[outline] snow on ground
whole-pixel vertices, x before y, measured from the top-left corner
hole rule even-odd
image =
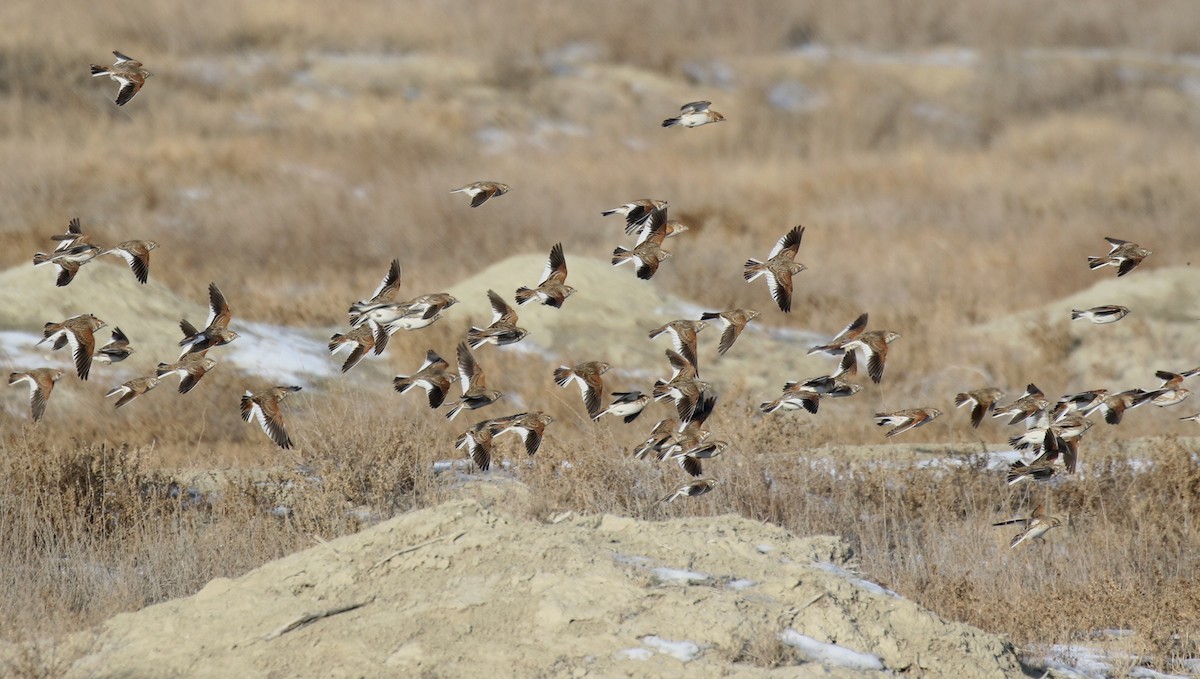
[[[788,628],[780,634],[780,638],[783,643],[796,649],[810,661],[843,668],[860,671],[875,670],[884,670],[883,661],[877,656],[857,651],[840,645],[821,642],[811,637],[801,634],[792,628]]]
[[[329,358],[325,344],[309,331],[264,323],[242,321],[235,324],[241,338],[218,349],[215,354],[247,373],[282,383],[302,383],[314,377],[329,378],[338,374],[338,364]],[[65,349],[53,353],[49,343],[37,345],[41,337],[35,333],[5,330],[0,332],[0,364],[13,370],[50,366],[69,368],[73,365],[69,352]],[[163,356],[158,359],[170,363],[177,356]],[[107,336],[98,339],[98,345],[107,341]],[[133,337],[135,350],[137,337]]]
[[[14,370],[31,369],[39,367],[46,367],[48,360],[53,362],[55,367],[62,367],[72,365],[70,354],[66,349],[62,350],[58,356],[47,357],[50,353],[50,344],[36,345],[42,339],[40,335],[28,332],[0,330],[0,360],[5,366]]]
[[[303,330],[258,322],[242,321],[236,324],[240,339],[222,348],[222,353],[228,361],[246,372],[282,383],[301,384],[313,377],[329,378],[339,374],[338,364],[330,359],[325,343]]]
[[[669,584],[694,584],[709,581],[711,576],[693,571],[661,567],[651,569],[652,575],[661,582]]]
[[[649,635],[641,639],[643,645],[655,651],[675,658],[683,662],[687,662],[696,658],[701,654],[701,647],[694,642],[685,640],[679,641],[668,640],[654,635]]]
[[[1184,679],[1200,667],[1200,659],[1184,661],[1185,670],[1190,674],[1180,674],[1164,673],[1144,667],[1132,666],[1144,661],[1136,656],[1122,651],[1113,651],[1085,645],[1070,645],[1056,644],[1035,651],[1033,655],[1041,657],[1042,663],[1051,676],[1062,677],[1077,677],[1081,679],[1105,679],[1117,673],[1125,673],[1125,676],[1146,679]]]
[[[897,598],[901,598],[899,594],[876,583],[860,578],[849,571],[833,563],[822,561],[814,561],[813,566],[825,571],[842,577],[859,587],[865,590],[877,594]]]

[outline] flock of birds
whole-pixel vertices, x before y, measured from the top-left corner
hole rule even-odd
[[[600,360],[555,368],[552,380],[563,389],[576,384],[591,420],[610,415],[632,424],[653,401],[673,401],[675,414],[657,422],[632,455],[676,462],[690,478],[664,498],[664,502],[708,493],[718,480],[702,477],[705,463],[721,455],[730,443],[714,438],[707,424],[718,399],[712,384],[700,379],[698,334],[713,323],[723,327],[716,353],[725,355],[759,311],[738,308],[671,321],[649,332],[649,339],[669,335],[673,347],[665,351],[672,374],[655,382],[650,391],[614,391],[609,405],[604,406],[604,376],[612,366]],[[955,406],[970,406],[972,426],[978,428],[988,413],[1026,427],[1008,443],[1034,457],[1014,463],[1006,476],[1009,484],[1075,473],[1081,437],[1093,424],[1088,415],[1099,412],[1108,424],[1119,424],[1125,411],[1147,403],[1163,406],[1178,404],[1190,394],[1182,381],[1200,373],[1200,368],[1178,373],[1159,371],[1160,387],[1150,390],[1134,389],[1113,393],[1100,389],[1050,399],[1032,383],[1015,401],[1001,405],[1006,395],[998,388],[986,387],[956,395]],[[446,418],[491,406],[504,395],[487,384],[486,372],[474,353],[485,345],[506,346],[523,340],[528,332],[518,326],[518,314],[502,294],[488,290],[493,319],[487,327],[471,327],[455,350],[456,370],[431,348],[415,373],[394,377],[393,388],[403,395],[415,386],[425,391],[430,409],[447,407]],[[349,330],[330,337],[329,353],[350,352],[340,369],[346,373],[368,355],[382,355],[392,334],[429,327],[459,300],[447,293],[433,293],[398,302],[402,265],[394,259],[373,295],[349,306]],[[780,397],[760,405],[763,412],[804,410],[816,415],[822,398],[852,397],[863,387],[855,382],[860,351],[870,380],[881,383],[890,346],[901,334],[888,330],[867,330],[868,316],[865,312],[826,342],[807,351],[841,357],[831,373],[784,384]],[[155,375],[132,379],[106,393],[119,409],[153,389],[168,375],[179,377],[178,392],[188,394],[216,364],[210,352],[239,338],[229,327],[233,315],[224,295],[215,283],[209,285],[209,315],[203,330],[181,319],[180,355],[176,361],[159,363]],[[611,264],[633,263],[638,279],[650,280],[671,253],[663,248],[666,239],[689,231],[687,226],[669,218],[667,200],[638,199],[601,213],[624,217],[626,234],[637,238],[632,247],[616,247]],[[131,240],[103,249],[72,218],[65,233],[50,237],[59,244],[51,253],[36,253],[33,264],[55,266],[58,287],[70,284],[82,267],[102,254],[122,256],[140,283],[147,282],[153,241]],[[93,361],[110,364],[126,359],[133,351],[125,334],[114,327],[110,341],[97,350],[95,334],[107,324],[90,313],[44,324],[42,342],[71,349],[78,377],[87,381]],[[508,432],[520,436],[529,455],[535,455],[553,418],[542,411],[529,411],[481,420],[468,427],[455,441],[484,472],[491,467],[496,438]],[[765,260],[747,259],[742,269],[747,283],[763,278],[780,312],[791,312],[794,277],[807,269],[797,258],[805,227],[795,226],[780,237]],[[276,445],[286,450],[294,445],[285,427],[281,402],[302,387],[287,384],[242,394],[239,411],[245,421],[255,420]],[[540,282],[514,290],[515,304],[560,308],[576,290],[567,284],[568,268],[562,242],[551,247]],[[151,74],[136,60],[117,52],[112,67],[91,66],[92,76],[108,75],[120,85],[116,105],[128,104]],[[51,367],[11,373],[9,384],[28,383],[33,421],[41,420],[54,385],[65,373]],[[1089,268],[1118,267],[1118,277],[1126,275],[1152,253],[1134,243],[1107,237],[1109,254],[1088,258]],[[921,407],[874,414],[889,438],[926,424],[943,414],[936,408]],[[1038,538],[1062,522],[1039,505],[1028,517],[993,524],[1024,526],[1011,545]],[[664,120],[661,125],[691,128],[726,120],[704,100],[683,105],[678,116]],[[467,195],[473,208],[511,191],[507,184],[482,180],[450,191]],[[1099,324],[1120,321],[1130,310],[1112,305],[1072,311],[1071,317]],[[446,402],[456,380],[461,390],[457,402]],[[1200,421],[1200,414],[1181,419]]]

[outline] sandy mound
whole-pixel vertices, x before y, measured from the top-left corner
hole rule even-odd
[[[650,341],[648,332],[667,322],[682,318],[699,319],[701,312],[724,310],[709,308],[663,292],[654,282],[637,279],[629,265],[614,268],[610,262],[568,254],[568,283],[578,290],[560,309],[534,305],[516,308],[520,317],[519,325],[530,331],[527,339],[513,348],[534,345],[548,351],[564,364],[603,359],[626,373],[641,375],[650,380],[671,375],[663,352],[672,345],[666,334]],[[834,368],[836,361],[828,356],[805,356],[805,350],[821,337],[815,334],[793,331],[768,330],[759,320],[749,324],[740,339],[724,357],[717,357],[717,347],[722,329],[718,321],[701,332],[699,350],[702,377],[723,384],[743,384],[752,388],[778,388],[788,379],[820,375]],[[448,291],[461,301],[450,313],[470,319],[476,325],[486,326],[492,319],[486,291],[493,288],[511,303],[516,287],[535,285],[542,275],[546,254],[512,256],[455,285]],[[766,314],[766,306],[757,307]]]
[[[107,342],[112,327],[119,327],[129,336],[136,353],[128,361],[149,362],[148,354],[159,360],[173,360],[178,354],[179,320],[184,317],[202,326],[207,316],[207,294],[194,300],[184,300],[154,279],[152,254],[151,277],[147,284],[141,286],[120,259],[92,262],[83,267],[69,287],[55,287],[54,266],[19,266],[0,272],[0,329],[24,331],[40,335],[45,322],[56,322],[78,314],[92,313],[109,325],[98,334],[99,343]]]
[[[0,272],[0,364],[20,369],[51,365],[70,368],[72,364],[67,351],[52,352],[48,344],[34,346],[46,322],[59,321],[81,313],[91,313],[108,323],[97,335],[97,347],[108,341],[112,329],[118,327],[129,337],[135,353],[126,361],[114,367],[115,379],[122,381],[136,374],[150,375],[159,361],[172,362],[179,356],[180,318],[186,318],[202,328],[207,316],[207,285],[198,291],[196,300],[184,299],[154,280],[153,275],[146,285],[139,284],[126,266],[116,259],[87,264],[68,287],[55,287],[53,266],[19,266]],[[231,363],[249,374],[282,382],[301,383],[310,376],[326,377],[336,374],[336,363],[327,354],[325,346],[329,333],[326,329],[284,328],[239,318],[235,305],[232,327],[243,337],[222,350],[216,360]]]
[[[1020,670],[1011,647],[1000,639],[964,625],[945,622],[907,600],[847,572],[848,550],[834,537],[797,538],[779,528],[731,516],[647,523],[625,518],[564,515],[548,525],[517,518],[500,508],[525,501],[519,486],[504,490],[475,484],[467,488],[496,500],[491,510],[470,499],[400,516],[367,530],[272,562],[235,580],[216,579],[196,595],[114,617],[102,626],[68,676],[172,677],[555,676],[774,676],[774,672],[737,659],[774,646],[781,634],[809,660],[783,670],[787,676],[860,676],[873,668],[952,677],[1011,676]]]
[[[1065,333],[1072,379],[1080,383],[1110,383],[1119,389],[1137,387],[1150,388],[1157,384],[1153,376],[1155,369],[1186,370],[1197,366],[1196,348],[1200,340],[1200,270],[1188,268],[1169,268],[1149,271],[1138,270],[1118,280],[1107,268],[1103,279],[1087,289],[1039,308],[1019,313],[976,328],[976,332],[988,334],[990,341],[998,341],[1018,349],[1040,330]],[[1085,309],[1104,305],[1127,306],[1132,312],[1119,322],[1099,326],[1083,320],[1071,322],[1071,309]]]

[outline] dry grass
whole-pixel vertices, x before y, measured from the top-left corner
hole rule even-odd
[[[632,460],[625,451],[634,429],[599,424],[591,434],[555,430],[535,459],[528,459],[516,440],[501,440],[498,457],[513,465],[492,475],[516,478],[532,487],[532,515],[547,518],[565,510],[615,513],[651,519],[680,515],[700,517],[732,512],[785,526],[798,534],[836,534],[847,540],[858,555],[862,574],[950,618],[1007,634],[1019,645],[1083,642],[1106,629],[1131,629],[1137,633],[1126,647],[1164,667],[1200,652],[1200,590],[1192,576],[1200,564],[1200,533],[1196,528],[1200,474],[1191,446],[1168,438],[1157,443],[1148,458],[1119,453],[1090,455],[1082,473],[1050,488],[1027,486],[1006,490],[999,471],[986,471],[986,458],[969,448],[950,449],[963,465],[928,468],[916,464],[923,454],[862,455],[848,449],[814,447],[816,437],[776,418],[760,425],[727,414],[718,424],[722,435],[739,443],[724,458],[708,463],[723,485],[700,501],[662,505],[657,501],[681,479],[674,465]],[[339,410],[354,403],[342,398],[311,434],[314,445],[270,470],[229,472],[198,486],[143,466],[143,451],[101,445],[55,448],[31,437],[6,440],[0,471],[2,570],[5,574],[2,636],[17,639],[93,624],[116,612],[195,592],[213,577],[236,575],[265,561],[350,531],[394,513],[435,504],[456,492],[460,472],[434,473],[432,464],[449,450],[450,439],[438,428],[376,415],[361,417]],[[1008,550],[1012,528],[990,528],[989,523],[1016,515],[1043,501],[1068,521],[1043,543]],[[744,660],[771,665],[780,649],[748,631]]]
[[[1067,641],[1090,630],[1127,626],[1159,661],[1199,655],[1196,496],[1200,479],[1190,442],[1168,440],[1138,469],[1120,452],[1122,435],[1186,431],[1166,414],[1090,434],[1086,474],[1053,489],[1052,503],[1073,521],[1044,545],[1008,552],[1006,531],[980,528],[1048,496],[1045,488],[1006,492],[997,476],[971,465],[938,471],[805,454],[813,447],[879,440],[867,417],[875,409],[947,397],[927,381],[953,366],[1005,384],[1087,389],[1065,366],[1072,339],[1053,326],[1030,327],[1030,351],[1017,355],[962,344],[957,331],[1065,296],[1097,280],[1081,263],[1109,234],[1139,240],[1156,250],[1143,269],[1190,265],[1200,254],[1194,226],[1200,118],[1194,97],[1195,70],[1172,57],[1199,50],[1194,3],[994,2],[768,2],[751,11],[726,2],[615,2],[596,12],[561,3],[358,3],[326,16],[296,2],[121,2],[63,10],[22,2],[0,5],[0,195],[0,267],[20,266],[75,214],[103,243],[140,236],[160,241],[151,275],[188,299],[202,299],[207,282],[218,278],[242,317],[294,325],[340,325],[347,302],[372,289],[388,259],[402,258],[407,292],[442,290],[465,276],[459,264],[464,243],[490,261],[565,241],[569,254],[604,257],[620,234],[598,211],[640,196],[669,197],[674,215],[693,226],[652,284],[709,306],[764,306],[764,290],[741,282],[739,263],[764,252],[793,223],[807,224],[795,314],[765,313],[762,326],[834,331],[866,309],[875,325],[904,329],[904,360],[890,363],[884,385],[810,417],[759,418],[752,407],[764,396],[724,385],[716,426],[736,448],[712,465],[726,483],[704,501],[671,506],[669,512],[739,513],[806,533],[842,534],[859,552],[863,573],[943,614],[1028,642]],[[436,502],[454,489],[431,463],[450,456],[456,428],[427,413],[416,396],[386,396],[360,379],[320,384],[288,411],[304,445],[295,453],[277,453],[229,407],[252,377],[217,371],[186,400],[145,398],[114,416],[90,406],[60,428],[30,426],[10,412],[0,413],[0,639],[86,626],[115,612],[195,591],[212,577],[230,575],[387,515]],[[538,513],[569,509],[657,518],[669,511],[656,503],[680,475],[627,457],[641,431],[581,419],[576,394],[548,387],[542,358],[502,351],[488,357],[516,397],[559,418],[537,462],[514,472],[535,489]],[[84,67],[115,48],[144,59],[156,75],[129,107],[114,108],[112,83],[90,80]],[[393,341],[389,367],[409,373],[427,346],[451,346],[463,329],[457,319]],[[682,101],[711,97],[731,122],[699,130],[660,130],[657,123]],[[513,193],[472,211],[449,188],[483,177],[510,182]],[[970,455],[982,436],[947,427],[930,435]],[[785,650],[749,639],[741,655],[771,665]],[[813,97],[792,111],[770,104],[798,83]],[[816,45],[835,50],[830,60],[810,57]]]

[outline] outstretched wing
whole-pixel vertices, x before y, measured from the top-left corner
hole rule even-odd
[[[493,312],[493,325],[497,322],[501,322],[512,325],[516,324],[518,320],[518,316],[515,310],[498,294],[493,290],[488,290],[488,296]]]
[[[565,282],[567,274],[567,268],[564,251],[561,242],[554,245],[550,252],[541,282],[544,283],[549,280],[554,279],[561,283]]]
[[[207,322],[207,327],[223,329],[227,327],[232,315],[230,308],[223,294],[215,283],[210,283],[209,290],[209,302],[210,310]]]
[[[770,258],[774,258],[784,253],[790,259],[794,259],[799,249],[804,231],[804,226],[798,225],[781,237],[770,253]]]
[[[370,298],[370,303],[383,303],[393,301],[401,285],[401,268],[398,259],[393,259],[385,276]]]

